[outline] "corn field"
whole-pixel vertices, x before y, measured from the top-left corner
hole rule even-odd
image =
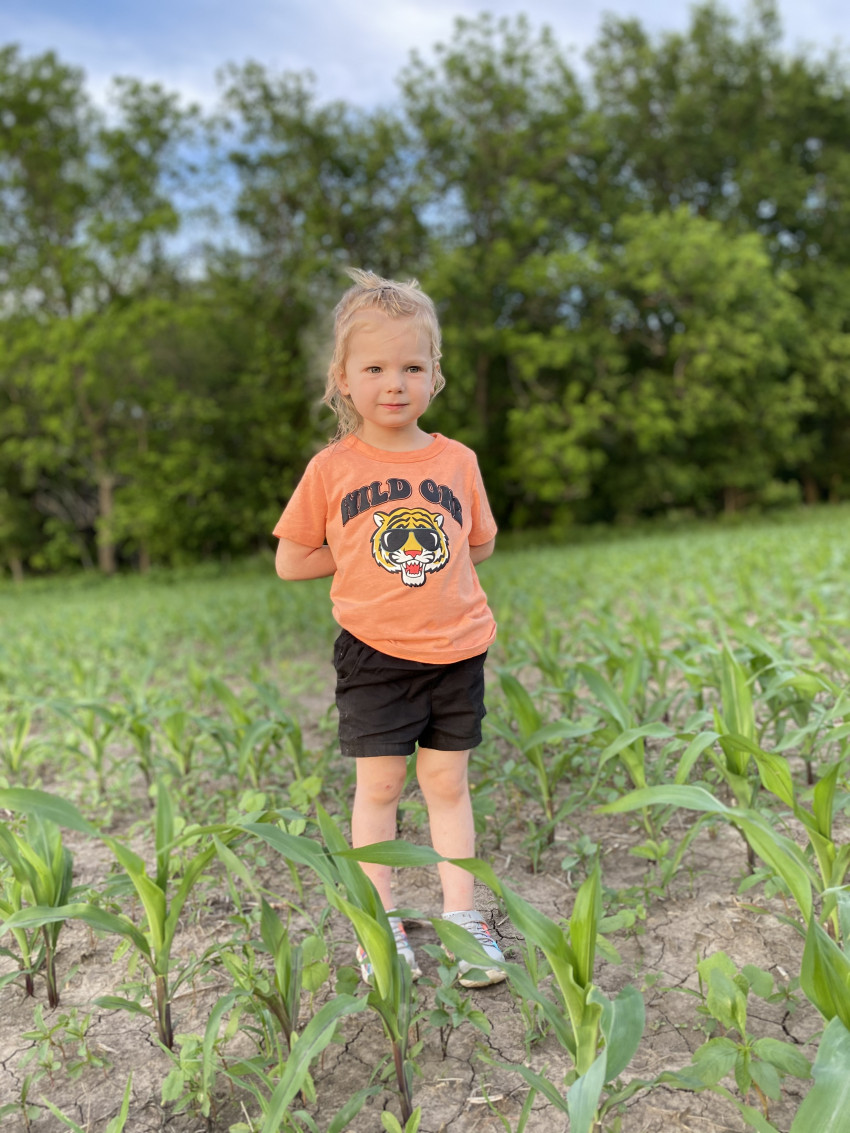
[[[439,916],[439,887],[424,805],[411,770],[396,841],[352,851],[347,843],[354,767],[337,752],[327,583],[281,584],[268,561],[104,580],[82,575],[0,588],[0,1113],[4,1131],[277,1133],[540,1131],[660,1133],[669,1129],[840,1133],[850,1095],[850,802],[847,755],[850,738],[850,537],[847,510],[833,507],[778,521],[603,539],[574,546],[500,549],[479,571],[500,625],[489,659],[485,740],[470,765],[479,856],[461,863],[475,875],[477,897],[506,953],[504,984],[469,992],[457,984],[458,960],[480,961],[474,940]],[[358,861],[396,865],[404,919],[425,973],[416,984],[393,948],[390,924]],[[358,941],[373,959],[374,988],[361,984],[353,955]]]

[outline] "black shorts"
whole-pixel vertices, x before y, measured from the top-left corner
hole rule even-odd
[[[486,652],[472,658],[448,664],[432,664],[396,658],[373,649],[343,629],[334,644],[334,663],[337,674],[336,701],[339,712],[339,739],[343,755],[358,757],[413,754],[418,744],[436,750],[461,751],[476,747],[481,741],[481,723],[486,711],[484,704],[484,663]]]

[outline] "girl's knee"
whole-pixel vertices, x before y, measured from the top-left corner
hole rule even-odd
[[[442,765],[438,767],[418,768],[417,776],[420,787],[427,802],[434,801],[441,801],[445,803],[451,803],[461,800],[468,792],[467,770],[465,763],[461,765]]]
[[[405,769],[388,771],[384,770],[380,773],[358,773],[356,789],[356,795],[359,799],[372,805],[390,805],[399,801],[405,782]]]

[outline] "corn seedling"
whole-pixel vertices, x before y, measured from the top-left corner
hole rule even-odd
[[[5,946],[0,946],[0,956],[4,956],[14,961],[17,967],[16,971],[7,973],[0,977],[0,989],[23,975],[26,995],[31,997],[35,995],[34,974],[41,966],[44,956],[43,947],[39,943],[42,939],[40,930],[9,929],[10,933],[17,946],[17,952]],[[23,884],[10,873],[4,873],[2,877],[2,893],[0,893],[0,924],[8,920],[23,909]]]
[[[499,677],[509,714],[506,719],[497,712],[491,713],[490,726],[522,754],[534,773],[547,823],[547,837],[549,844],[554,840],[555,812],[555,789],[564,776],[572,758],[571,748],[562,744],[559,750],[553,751],[552,746],[558,741],[582,739],[592,734],[599,726],[596,718],[584,717],[576,722],[558,721],[546,725],[531,696],[512,673],[501,670]]]
[[[27,820],[25,837],[15,834],[7,823],[0,823],[0,855],[5,859],[17,884],[13,891],[13,899],[6,906],[13,910],[0,927],[0,933],[7,929],[14,932],[30,977],[33,973],[32,967],[32,952],[26,937],[27,926],[18,926],[14,921],[23,919],[30,910],[26,906],[56,909],[65,906],[72,891],[72,855],[64,846],[59,828],[49,819],[33,813]],[[57,1007],[59,1000],[55,963],[56,944],[65,918],[59,917],[37,926],[43,943],[44,967],[50,1008]],[[0,806],[3,795],[10,796],[13,792],[0,792]]]
[[[469,870],[500,897],[515,927],[544,954],[554,982],[554,995],[535,984],[526,968],[506,960],[502,966],[519,994],[538,1003],[558,1042],[568,1051],[575,1066],[568,1079],[566,1096],[551,1082],[523,1065],[510,1066],[561,1111],[569,1115],[571,1133],[590,1133],[600,1116],[646,1084],[634,1082],[601,1101],[604,1088],[619,1077],[635,1053],[644,1028],[644,1003],[638,990],[626,986],[613,1002],[592,983],[601,910],[601,882],[598,864],[578,892],[567,932],[498,880],[489,865],[476,859],[455,859],[452,863]],[[335,851],[335,856],[399,866],[435,864],[444,859],[434,850],[399,841]],[[463,928],[440,918],[431,921],[441,941],[453,954],[483,968],[493,964],[481,947]]]
[[[225,1071],[232,1080],[250,1091],[259,1105],[262,1116],[261,1133],[276,1133],[280,1130],[295,1133],[311,1129],[311,1120],[306,1112],[290,1109],[297,1096],[313,1096],[310,1067],[333,1039],[342,1018],[366,1009],[366,1000],[341,993],[327,1003],[312,1017],[298,1037],[291,1052],[270,1073],[255,1060],[234,1062]],[[328,1126],[328,1133],[344,1133],[368,1097],[377,1091],[370,1087],[354,1093]],[[216,1019],[216,1028],[220,1019],[220,1014]]]
[[[111,736],[122,724],[122,711],[105,701],[91,700],[71,701],[57,698],[48,705],[56,714],[69,723],[78,737],[79,743],[67,745],[67,750],[80,756],[94,774],[98,796],[103,798],[106,786],[106,764],[108,747]]]
[[[27,704],[16,709],[7,709],[2,720],[2,731],[0,731],[0,762],[12,780],[17,783],[26,778],[31,778],[38,763],[47,750],[48,745],[42,736],[34,736],[32,732],[33,717],[36,705]]]
[[[790,1133],[843,1133],[847,1126],[848,1107],[850,1107],[850,1077],[847,1073],[847,1068],[850,1063],[850,1032],[840,1018],[833,1018],[824,1031],[812,1069],[814,1084],[800,1106],[792,1124]]]
[[[104,1133],[123,1133],[128,1116],[132,1086],[132,1074],[129,1075],[119,1111],[109,1120],[104,1129]],[[64,1113],[54,1104],[42,1096],[41,1101],[53,1115],[74,1133],[88,1133],[88,1127],[85,1129]]]
[[[240,950],[228,946],[220,951],[220,959],[232,978],[237,989],[263,1006],[276,1021],[287,1048],[291,1049],[299,1024],[302,988],[313,994],[330,976],[330,967],[326,961],[327,949],[322,937],[312,933],[297,945],[293,942],[287,929],[266,899],[237,855],[216,838],[217,853],[231,876],[238,877],[260,906],[259,928],[263,948],[270,958],[272,969],[269,973],[258,965],[255,950],[248,944]]]
[[[168,790],[161,779],[158,783],[155,829],[156,869],[154,877],[149,876],[143,859],[118,840],[99,834],[70,803],[41,792],[20,789],[0,793],[0,806],[6,796],[10,801],[5,805],[32,812],[41,823],[46,813],[55,817],[64,825],[100,837],[109,846],[145,910],[145,922],[138,927],[126,916],[113,914],[93,904],[79,903],[54,907],[42,902],[12,915],[0,929],[43,927],[56,932],[65,920],[73,918],[81,920],[96,930],[121,936],[129,942],[150,971],[153,982],[153,1012],[158,1038],[168,1049],[172,1048],[174,1037],[171,1018],[171,991],[169,981],[172,944],[186,900],[217,851],[212,839],[183,865],[182,877],[173,889],[170,874],[171,856],[182,843],[191,844],[200,836],[200,831],[188,830],[179,838],[175,838],[175,818]],[[98,1005],[150,1015],[139,1003],[108,995],[99,1000]],[[222,838],[236,836],[236,829],[225,834],[220,831]]]
[[[410,1039],[413,997],[410,969],[397,953],[387,915],[371,882],[356,862],[347,859],[353,857],[340,831],[323,808],[317,807],[319,826],[327,851],[307,837],[291,835],[277,827],[264,824],[247,824],[244,829],[262,838],[291,861],[308,866],[315,871],[322,883],[329,903],[350,921],[358,940],[369,956],[374,970],[374,985],[365,1002],[380,1018],[389,1042],[400,1100],[403,1121],[407,1122],[412,1114],[412,1069]]]

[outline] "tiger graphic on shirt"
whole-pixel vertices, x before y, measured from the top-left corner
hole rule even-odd
[[[377,529],[371,539],[372,554],[377,564],[392,573],[400,573],[403,584],[410,587],[424,586],[428,573],[439,571],[448,563],[450,555],[448,538],[443,529],[443,515],[420,508],[397,508],[388,513],[374,512],[373,518]]]

